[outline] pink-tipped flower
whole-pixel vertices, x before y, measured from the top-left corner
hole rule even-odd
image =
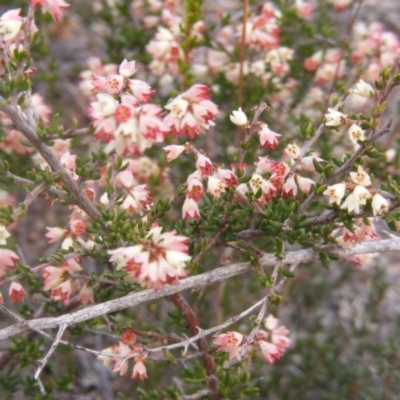
[[[136,68],[135,61],[127,61],[125,58],[120,65],[119,68],[119,74],[122,76],[126,77],[130,77],[136,72]]]
[[[194,178],[189,180],[188,179],[186,194],[189,199],[194,199],[196,202],[199,201],[204,194],[204,190],[203,185],[200,181]]]
[[[287,199],[293,197],[295,197],[297,193],[297,186],[295,182],[294,176],[292,175],[287,178],[283,186],[282,193],[283,198]]]
[[[265,360],[271,364],[273,364],[277,359],[281,358],[282,354],[282,351],[275,345],[267,341],[261,340],[259,340],[258,343],[260,349],[263,356]]]
[[[306,194],[309,195],[311,188],[315,183],[312,179],[308,178],[301,177],[300,175],[296,174],[296,181],[301,191]]]
[[[266,146],[274,150],[277,148],[279,142],[278,140],[282,135],[279,134],[269,129],[267,124],[263,123],[261,123],[261,128],[258,132],[260,139],[260,147],[262,147]]]
[[[192,199],[187,197],[183,205],[182,210],[183,219],[186,220],[189,218],[193,218],[195,219],[200,218],[200,215],[198,205],[195,200]]]
[[[94,300],[93,291],[91,287],[90,287],[88,283],[87,283],[83,285],[79,293],[78,297],[78,301],[85,305],[90,304],[88,303],[94,304]]]
[[[0,248],[0,278],[4,277],[6,273],[6,270],[12,270],[15,268],[15,264],[20,260],[18,255],[14,252],[10,250],[6,249]]]
[[[43,7],[43,9],[51,14],[55,22],[59,22],[60,19],[62,15],[62,9],[70,8],[70,4],[69,4],[62,0],[29,0],[32,5],[36,6]]]
[[[146,367],[143,361],[137,361],[134,365],[131,377],[131,379],[139,378],[141,380],[148,378],[147,373]]]
[[[243,335],[235,331],[231,331],[226,333],[218,335],[213,335],[212,340],[213,344],[217,346],[217,351],[222,351],[228,353],[229,360],[236,358],[240,360],[240,354],[241,346],[243,339]]]
[[[65,229],[64,229],[57,227],[46,227],[47,233],[46,231],[45,237],[49,238],[48,243],[52,243],[57,241],[60,240],[65,237],[65,235],[69,232]]]
[[[9,296],[12,303],[19,302],[23,302],[25,295],[25,291],[23,287],[18,283],[16,282],[12,282],[9,288]]]
[[[235,174],[231,171],[227,169],[225,169],[217,168],[217,173],[218,177],[226,183],[227,187],[232,187],[238,185],[239,182],[238,179]]]
[[[196,164],[196,168],[204,175],[210,175],[212,171],[212,163],[210,159],[200,153],[198,153],[197,156]]]
[[[162,150],[166,152],[167,163],[168,162],[170,162],[175,159],[185,150],[186,146],[178,145],[171,145],[164,147]]]

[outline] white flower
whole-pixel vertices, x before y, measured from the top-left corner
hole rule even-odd
[[[233,111],[231,116],[230,114],[230,119],[235,125],[242,126],[246,125],[248,122],[248,120],[246,114],[241,110],[243,109],[239,108],[238,111]]]
[[[298,159],[300,156],[300,149],[297,144],[293,143],[294,144],[288,144],[284,152],[285,152],[285,155],[294,160]]]
[[[0,225],[0,245],[6,245],[6,239],[11,236],[4,225]]]
[[[350,176],[353,182],[357,184],[362,186],[367,187],[371,185],[371,180],[369,175],[365,172],[361,166],[358,166],[358,171],[356,172],[350,172]]]
[[[347,209],[349,213],[350,212],[354,211],[356,214],[360,213],[360,206],[366,204],[366,200],[372,197],[371,193],[364,187],[362,186],[356,186],[356,187],[353,192],[353,193],[348,196],[343,204],[342,203],[341,209]]]
[[[322,194],[330,196],[329,200],[329,204],[335,203],[340,206],[340,203],[345,193],[345,184],[343,183],[339,183],[328,187]]]
[[[209,176],[208,179],[208,185],[207,192],[218,198],[222,195],[221,194],[225,192],[227,186],[223,181],[218,178],[213,176]]]
[[[355,144],[357,144],[358,141],[364,141],[365,139],[365,134],[364,136],[365,131],[361,129],[358,125],[354,124],[353,123],[349,129],[348,134],[350,138],[351,141]]]
[[[360,79],[360,80],[356,85],[355,89],[350,89],[350,93],[360,95],[358,96],[367,97],[371,97],[371,94],[374,94],[374,90],[371,85]]]
[[[328,113],[324,115],[326,120],[325,125],[327,126],[331,126],[335,127],[340,125],[346,122],[348,120],[347,119],[346,115],[342,113],[331,108],[328,108]]]
[[[389,208],[389,203],[384,197],[377,193],[378,194],[375,194],[372,200],[372,204],[371,204],[374,216],[378,215],[382,215],[382,213],[384,213],[388,212]]]

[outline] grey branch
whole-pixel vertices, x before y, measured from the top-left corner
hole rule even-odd
[[[145,303],[154,300],[166,297],[179,292],[190,289],[198,289],[213,283],[226,280],[234,276],[248,272],[253,268],[250,263],[238,263],[223,267],[181,280],[178,285],[172,286],[167,286],[162,290],[156,291],[151,289],[129,294],[129,295],[85,308],[74,312],[56,317],[43,318],[28,320],[23,324],[19,323],[15,323],[0,331],[0,341],[17,335],[31,329],[36,331],[45,329],[56,328],[64,324],[71,325],[113,312],[119,311]],[[335,254],[341,257],[358,254],[365,254],[377,252],[381,253],[400,250],[400,237],[393,236],[389,239],[370,241],[356,245],[352,249],[346,250],[338,246],[320,246],[319,251],[325,250]],[[312,261],[318,258],[318,252],[311,249],[304,249],[302,250],[288,252],[283,262],[286,265],[296,265]],[[260,264],[264,267],[274,267],[276,263],[276,257],[272,254],[265,254],[260,260]]]
[[[101,217],[101,213],[97,210],[73,179],[69,172],[62,167],[59,161],[49,147],[43,143],[36,133],[34,128],[24,119],[21,112],[17,107],[7,104],[6,100],[0,96],[0,103],[2,103],[1,109],[12,121],[16,129],[22,133],[27,139],[38,151],[51,168],[54,173],[63,173],[63,180],[66,186],[71,192],[76,204],[90,216],[91,218],[96,219]]]

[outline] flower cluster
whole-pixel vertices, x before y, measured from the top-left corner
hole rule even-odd
[[[289,346],[291,342],[288,337],[289,331],[283,326],[278,326],[278,319],[270,314],[263,322],[265,330],[259,330],[254,339],[254,345],[258,346],[265,360],[272,364],[276,360],[282,357],[283,354]],[[244,335],[234,331],[223,334],[216,335],[212,337],[213,344],[217,346],[216,350],[228,353],[229,360],[236,358],[240,360],[242,355],[243,344],[245,340]]]
[[[82,286],[80,279],[84,277],[82,268],[77,260],[72,258],[58,266],[46,266],[41,270],[42,276],[44,279],[44,290],[50,290],[51,292],[50,296],[53,300],[60,301],[64,303],[69,303],[70,296],[78,293],[77,300],[83,304],[94,303],[93,295],[93,291],[86,281]]]
[[[154,144],[162,142],[168,132],[168,128],[161,119],[161,107],[153,104],[146,104],[151,98],[154,92],[147,83],[141,80],[129,78],[136,72],[135,62],[124,60],[119,67],[118,74],[112,74],[105,77],[98,76],[93,74],[93,91],[98,92],[97,101],[93,101],[89,109],[89,113],[94,125],[96,138],[104,140],[107,144],[105,151],[109,152],[115,151],[119,154],[139,155]]]
[[[323,194],[329,196],[329,204],[335,203],[340,206],[341,209],[346,209],[349,211],[359,215],[361,206],[365,206],[368,200],[372,198],[371,206],[374,216],[381,215],[384,213],[388,212],[390,203],[381,194],[377,192],[372,196],[370,188],[371,186],[371,181],[370,177],[364,169],[359,164],[357,172],[350,172],[350,176],[352,183],[340,183],[329,186],[328,187]],[[346,189],[350,189],[351,193],[346,198],[342,205],[341,202],[346,193]]]
[[[111,368],[113,372],[118,372],[122,376],[126,375],[129,367],[128,358],[133,358],[134,363],[131,375],[131,379],[139,378],[141,380],[147,378],[147,372],[145,364],[143,362],[147,357],[140,345],[134,345],[137,339],[136,335],[132,331],[128,329],[121,336],[121,340],[118,345],[114,345],[108,348],[102,350],[102,354],[98,356],[98,359],[103,362],[104,365]],[[132,357],[132,356],[136,354],[136,356]]]
[[[116,264],[117,270],[122,269],[126,271],[127,275],[126,280],[135,281],[149,288],[161,289],[166,284],[177,284],[179,279],[188,275],[184,265],[192,258],[188,254],[188,248],[187,244],[189,239],[183,236],[175,235],[175,231],[162,233],[162,228],[157,226],[151,229],[146,237],[138,245],[127,247],[121,247],[107,252],[111,255],[110,261]]]

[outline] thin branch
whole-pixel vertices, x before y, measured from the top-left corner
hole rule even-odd
[[[63,173],[63,180],[66,186],[71,192],[76,204],[93,219],[99,219],[102,215],[95,207],[74,180],[68,171],[62,167],[59,161],[49,147],[42,143],[41,139],[37,135],[34,128],[26,122],[22,115],[20,110],[16,107],[8,104],[4,98],[0,96],[1,109],[12,121],[17,130],[21,132],[38,151],[49,165],[54,173]]]
[[[0,341],[15,336],[28,330],[36,330],[48,329],[58,327],[65,323],[69,326],[103,315],[139,305],[154,300],[166,297],[182,291],[195,288],[198,289],[216,282],[224,281],[234,276],[239,275],[252,270],[253,266],[249,263],[238,263],[223,267],[198,275],[181,280],[177,286],[165,286],[163,290],[157,291],[150,289],[139,292],[132,293],[126,296],[108,301],[101,304],[93,305],[77,311],[56,317],[42,318],[27,321],[27,326],[21,323],[13,324],[4,329],[0,330]],[[348,250],[344,249],[339,246],[323,246],[319,247],[318,251],[322,251],[326,250],[341,257],[346,257],[350,255],[374,253],[375,252],[382,253],[390,251],[399,251],[400,247],[400,238],[394,237],[395,238],[373,241],[369,241],[359,244]],[[299,264],[309,262],[318,258],[318,253],[312,249],[305,249],[286,253],[283,263],[288,265]],[[275,255],[271,254],[265,254],[260,260],[260,264],[264,267],[274,267],[277,261]]]
[[[61,324],[59,328],[58,332],[51,346],[46,355],[43,359],[38,361],[39,362],[39,366],[34,376],[34,377],[37,381],[42,370],[57,347],[61,340],[62,336],[64,333],[68,325],[66,324]]]

